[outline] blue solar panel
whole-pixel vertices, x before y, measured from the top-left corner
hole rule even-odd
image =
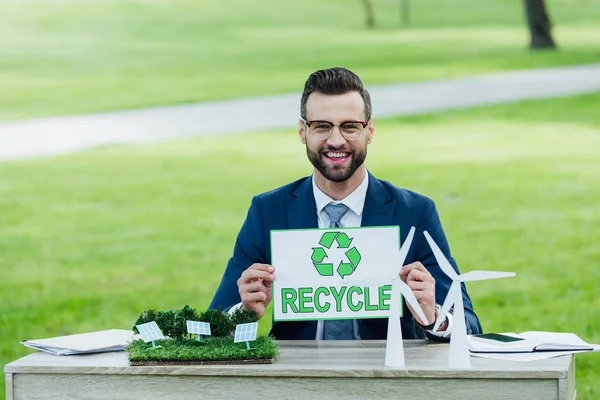
[[[186,322],[187,328],[187,332],[191,334],[207,335],[211,335],[210,324],[206,322],[193,321],[187,320]]]
[[[154,321],[136,326],[138,330],[142,336],[145,342],[150,342],[156,340],[165,338],[163,334],[158,326],[155,321]]]
[[[258,322],[253,322],[255,323],[240,324],[236,326],[235,334],[234,338],[234,342],[243,342],[256,340],[258,326]]]

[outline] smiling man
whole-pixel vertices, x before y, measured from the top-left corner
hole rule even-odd
[[[378,179],[368,172],[365,165],[368,146],[374,138],[375,128],[371,115],[371,100],[359,77],[344,67],[315,71],[307,80],[301,99],[298,134],[314,170],[312,175],[253,198],[247,217],[238,235],[233,255],[229,261],[218,289],[210,307],[229,309],[239,307],[256,311],[261,319],[272,298],[272,285],[277,273],[271,264],[270,231],[286,229],[375,226],[399,226],[403,243],[412,225],[420,236],[425,229],[429,232],[458,273],[457,266],[451,255],[434,203],[429,198]],[[419,237],[408,253],[407,264],[401,269],[401,276],[414,293],[429,322],[434,322],[452,282],[440,269],[426,241]],[[274,322],[271,333],[276,339],[305,340],[339,340],[386,339],[387,319],[358,320]],[[408,339],[421,337],[420,332],[425,332],[429,338],[443,340],[449,337],[452,315],[448,314],[436,333],[432,331],[433,324],[426,325],[406,303],[401,322],[403,338]],[[462,290],[467,330],[469,334],[481,333],[481,326],[473,310],[471,301],[463,284]]]

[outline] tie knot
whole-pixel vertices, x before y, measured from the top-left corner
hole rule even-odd
[[[329,216],[330,220],[330,227],[340,227],[339,223],[342,217],[348,212],[349,208],[345,205],[341,203],[337,204],[329,203],[324,208],[325,213]]]

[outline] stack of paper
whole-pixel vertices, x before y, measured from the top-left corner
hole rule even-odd
[[[520,353],[543,352],[555,352],[560,351],[569,352],[592,351],[598,350],[598,346],[587,343],[573,333],[563,333],[532,331],[518,334],[512,333],[504,333],[503,335],[515,336],[524,339],[516,342],[502,343],[489,340],[481,340],[469,335],[469,348],[472,353]]]
[[[112,329],[108,330],[87,333],[35,340],[26,340],[20,343],[24,346],[41,351],[57,355],[71,355],[95,353],[118,351],[124,350],[128,345],[134,334],[131,330]]]

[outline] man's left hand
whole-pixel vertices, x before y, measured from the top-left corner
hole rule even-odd
[[[436,301],[435,298],[435,279],[420,262],[415,262],[405,266],[401,270],[400,275],[402,279],[409,287],[412,291],[428,320],[427,322],[421,320],[411,306],[407,303],[408,307],[415,319],[418,323],[425,326],[435,322],[436,315],[435,308]]]

